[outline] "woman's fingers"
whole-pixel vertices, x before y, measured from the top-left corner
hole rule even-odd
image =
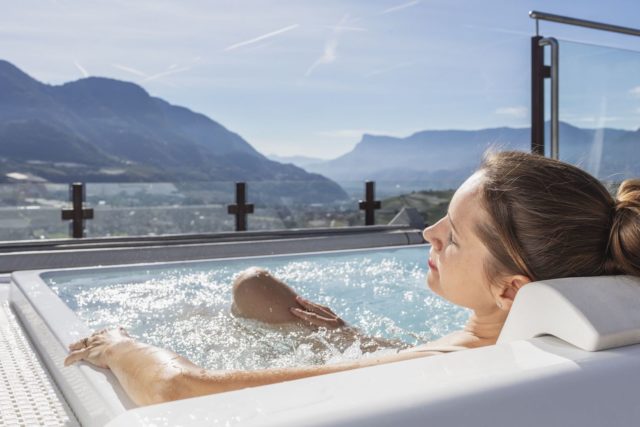
[[[334,327],[341,326],[341,320],[335,318],[331,318],[323,317],[313,312],[303,310],[296,308],[290,308],[292,314],[299,318],[308,322],[316,326]]]
[[[89,353],[90,349],[91,348],[85,348],[75,351],[73,351],[65,358],[64,363],[65,366],[68,366],[78,361],[85,359]]]
[[[66,367],[67,366],[81,360],[84,360],[96,366],[103,368],[108,368],[108,348],[122,341],[131,339],[124,328],[120,327],[117,329],[103,329],[95,332],[90,335],[75,342],[69,345],[70,353],[64,361]]]
[[[69,349],[70,351],[74,351],[82,349],[84,347],[82,343],[83,342],[78,341],[69,345]]]
[[[296,301],[302,305],[306,310],[328,317],[338,317],[328,307],[320,305],[321,304],[314,303],[302,297],[296,296]]]
[[[318,326],[329,326],[334,328],[344,326],[345,322],[328,307],[312,302],[299,296],[295,300],[308,311],[301,310],[298,312],[292,310],[293,315],[298,315],[300,313],[312,313],[317,315],[315,317],[311,316],[312,320],[305,319]],[[317,319],[320,323],[313,321]],[[301,318],[301,316],[296,316]]]
[[[294,315],[315,325],[319,326],[323,326],[329,319],[324,318],[313,312],[303,310],[296,308],[292,308],[291,311]]]
[[[327,306],[322,305],[318,304],[317,303],[318,307],[319,307],[333,316],[338,317],[333,310],[332,310]]]
[[[69,350],[74,351],[82,349],[87,347],[88,345],[88,338],[84,338],[82,339],[69,345]]]

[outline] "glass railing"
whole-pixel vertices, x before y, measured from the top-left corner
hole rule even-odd
[[[560,159],[578,165],[605,182],[616,183],[630,177],[640,176],[640,93],[640,52],[560,40],[560,103],[559,107],[560,129]],[[549,142],[549,130],[547,126],[545,139]]]
[[[61,210],[67,207],[69,198],[69,185],[35,182],[33,183],[22,183],[0,184],[0,240],[25,240],[58,238],[69,237],[69,225],[61,220]]]
[[[240,84],[228,88],[227,116],[218,112],[218,107],[206,109],[195,100],[219,90],[208,78],[217,71],[204,62],[198,70],[203,74],[197,86],[172,86],[122,73],[116,68],[109,76],[135,82],[158,97],[204,112],[224,126],[231,126],[251,144],[262,150],[255,136],[291,126],[297,128],[290,140],[299,141],[299,154],[322,157],[354,147],[351,157],[339,168],[323,170],[307,169],[333,180],[314,183],[283,181],[247,181],[247,202],[254,205],[254,212],[247,217],[248,231],[360,226],[365,224],[365,216],[357,203],[364,198],[365,179],[376,182],[375,198],[382,204],[375,213],[376,225],[388,224],[404,207],[416,209],[426,223],[434,223],[444,214],[453,191],[476,167],[484,151],[490,146],[529,151],[529,35],[495,28],[471,25],[456,18],[442,28],[433,27],[433,40],[453,28],[455,35],[451,45],[418,43],[406,52],[392,43],[379,46],[393,54],[393,64],[375,54],[374,62],[346,74],[347,80],[334,87],[329,77],[317,72],[301,86],[299,81],[288,89],[280,87],[277,98],[255,97],[256,90],[270,89],[271,81],[256,81],[252,67],[247,67]],[[235,182],[98,183],[89,181],[86,185],[85,207],[93,210],[93,218],[85,222],[85,234],[88,238],[231,232],[235,230],[235,217],[228,213],[228,206],[235,204]],[[70,208],[68,184],[14,183],[0,185],[0,241],[63,238],[69,237],[69,221],[61,220],[61,210]],[[294,89],[297,94],[302,88],[307,108],[272,117],[251,132],[241,126],[248,120],[246,99],[255,99],[260,111],[270,111],[282,102],[281,91]],[[431,28],[421,19],[411,23],[417,29]],[[50,81],[60,84],[78,77],[62,76]],[[38,169],[22,169],[17,165],[17,172],[38,175]],[[443,14],[453,18],[460,12],[454,8]],[[425,13],[426,18],[441,23],[446,21]],[[37,73],[48,69],[36,67],[25,71]],[[315,122],[304,121],[301,117],[317,117]],[[166,180],[180,179],[168,174]],[[251,120],[264,116],[256,113]]]
[[[234,201],[234,182],[188,182],[186,183],[87,183],[86,188],[86,205],[94,210],[94,218],[86,223],[86,237],[127,236],[222,232],[234,230],[234,220],[227,212],[227,206]]]
[[[235,182],[191,182],[185,183],[86,183],[84,209],[93,209],[93,218],[85,221],[85,237],[154,236],[177,234],[194,234],[235,231],[235,216],[228,213],[228,206],[236,204]],[[246,186],[246,203],[253,205],[253,212],[246,217],[249,231],[360,226],[365,225],[364,212],[359,207],[359,201],[365,199],[365,183],[347,182],[340,183],[285,181],[247,181]],[[70,237],[70,221],[61,220],[62,211],[71,208],[69,185],[64,184],[17,183],[0,185],[0,202],[4,207],[0,208],[0,237],[1,241],[65,238]],[[375,201],[381,201],[381,207],[375,211],[376,225],[386,225],[404,208],[414,208],[426,223],[433,223],[445,213],[454,190],[434,190],[428,184],[415,181],[378,181],[376,185]]]

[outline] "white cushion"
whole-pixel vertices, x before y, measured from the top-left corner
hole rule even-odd
[[[547,280],[528,284],[520,288],[497,343],[531,338],[543,335],[552,335],[586,351],[596,351],[640,343],[640,278],[631,276],[598,276]]]

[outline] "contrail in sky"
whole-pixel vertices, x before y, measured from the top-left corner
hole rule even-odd
[[[329,64],[333,62],[337,59],[337,49],[339,38],[342,32],[341,28],[344,28],[344,24],[349,23],[349,15],[345,15],[337,25],[333,26],[333,30],[330,36],[326,41],[322,55],[309,67],[305,73],[305,77],[309,77],[317,67],[323,64]]]
[[[193,65],[183,66],[179,66],[177,63],[171,64],[168,68],[163,71],[153,74],[149,74],[137,69],[126,65],[115,63],[110,64],[116,68],[129,73],[133,74],[137,76],[142,77],[142,82],[146,82],[156,80],[161,78],[167,76],[187,71],[193,68]],[[201,57],[195,57],[191,62],[194,64],[200,62]]]
[[[400,63],[392,65],[387,67],[374,70],[371,71],[365,74],[364,77],[367,78],[377,75],[383,74],[392,71],[399,69],[404,68],[411,66],[415,64],[415,62],[402,62],[404,63]]]
[[[190,67],[182,67],[180,68],[170,68],[169,70],[162,72],[147,77],[142,81],[150,81],[155,80],[161,77],[178,73],[190,70],[192,68]]]
[[[78,61],[74,61],[74,64],[79,70],[83,75],[84,77],[88,77],[89,75],[89,74],[86,70],[82,65],[80,65]]]
[[[415,0],[410,2],[395,6],[387,9],[381,12],[380,15],[385,14],[397,11],[411,7],[416,5],[420,3],[422,1],[418,0]]]
[[[259,36],[255,38],[234,44],[225,48],[224,51],[229,51],[264,40],[275,36],[292,30],[298,27],[298,24],[294,24],[272,32]]]
[[[339,31],[354,31],[363,32],[368,30],[365,28],[360,27],[342,26],[326,26],[326,28]]]
[[[137,69],[127,66],[119,64],[110,64],[114,67],[127,72],[143,77],[147,77],[149,76],[145,73]]]

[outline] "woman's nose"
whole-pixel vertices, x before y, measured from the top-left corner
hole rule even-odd
[[[433,248],[437,251],[441,250],[443,246],[443,243],[441,239],[437,237],[436,232],[436,228],[438,223],[424,229],[422,234],[424,239],[431,244]]]

